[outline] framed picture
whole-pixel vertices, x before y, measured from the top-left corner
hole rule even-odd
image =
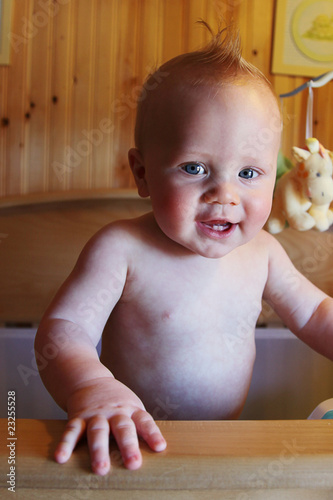
[[[277,0],[275,18],[272,72],[274,73],[312,77],[318,76],[333,69],[333,0]]]
[[[10,43],[9,36],[11,28],[12,1],[13,0],[0,0],[0,65],[9,65],[10,61]]]

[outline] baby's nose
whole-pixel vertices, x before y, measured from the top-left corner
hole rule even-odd
[[[222,183],[216,184],[209,189],[205,192],[204,197],[205,202],[210,204],[233,205],[237,205],[241,202],[237,191],[235,187],[231,184],[233,183],[225,182]]]

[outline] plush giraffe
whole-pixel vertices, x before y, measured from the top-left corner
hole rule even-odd
[[[322,146],[316,138],[306,139],[307,150],[296,147],[293,148],[293,155],[298,164],[283,175],[277,182],[273,202],[272,210],[266,226],[269,232],[273,234],[279,233],[284,229],[286,222],[293,228],[299,231],[305,231],[313,228],[322,231],[327,230],[333,222],[333,211],[330,207],[333,197],[332,161],[333,154]]]

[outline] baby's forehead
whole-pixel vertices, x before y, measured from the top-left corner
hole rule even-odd
[[[247,103],[247,94],[249,98],[249,102],[254,99],[261,103],[265,102],[273,110],[275,99],[276,110],[279,115],[277,102],[273,92],[266,83],[256,78],[243,75],[221,81],[211,78],[199,78],[201,74],[171,74],[165,77],[162,82],[147,95],[147,103],[142,102],[144,112],[139,120],[138,127],[141,138],[141,143],[139,147],[150,142],[150,138],[155,138],[157,134],[175,133],[174,128],[186,126],[187,121],[194,117],[198,117],[198,111],[204,122],[207,107],[211,110],[216,106],[216,113],[222,109],[218,106],[222,102],[230,106],[230,95],[236,103],[238,94],[243,107],[235,106],[235,113],[244,113]],[[207,104],[214,104],[208,107]]]
[[[210,104],[217,105],[221,103],[228,104],[231,96],[235,102],[239,98],[246,106],[247,98],[249,103],[255,98],[261,102],[274,101],[275,99],[273,92],[266,85],[259,81],[240,78],[231,82],[201,82],[197,84],[180,80],[165,82],[163,88],[157,91],[147,111],[147,119],[151,118],[155,120],[162,117],[169,117],[177,118],[184,111],[190,112],[199,108],[204,113],[205,105]],[[235,112],[243,110],[235,109]]]

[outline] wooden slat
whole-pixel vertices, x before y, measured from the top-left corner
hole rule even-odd
[[[4,124],[4,120],[6,120],[8,115],[8,109],[6,95],[7,97],[8,81],[8,72],[3,65],[0,69],[0,109],[2,116],[2,120],[0,124],[0,197],[5,195],[6,171],[7,143],[7,128]]]
[[[179,0],[171,0],[167,2],[163,2],[162,6],[163,10],[163,34],[164,32],[162,50],[162,63],[182,53],[183,42],[182,37],[183,32],[182,28],[183,24],[183,1]]]
[[[270,61],[271,47],[273,23],[273,10],[274,4],[271,2],[265,2],[265,8],[263,8],[263,4],[261,0],[253,0],[253,5],[252,9],[253,13],[253,21],[250,47],[252,48],[250,61],[256,66],[268,77],[270,72]],[[259,25],[261,29],[258,29]]]
[[[110,191],[105,191],[93,193],[89,189],[85,192],[70,193],[70,199],[66,198],[66,191],[49,195],[48,203],[42,203],[42,199],[36,195],[31,196],[31,204],[21,206],[9,205],[0,209],[0,323],[12,322],[39,323],[51,299],[73,267],[83,247],[90,237],[103,226],[115,220],[138,216],[150,210],[150,203],[136,196],[130,197],[131,193],[118,191],[118,197]],[[97,194],[97,200],[92,197]]]
[[[74,0],[75,4],[74,19],[76,20],[75,29],[75,60],[73,69],[74,87],[72,115],[72,122],[73,126],[70,146],[71,146],[74,156],[73,166],[70,176],[69,183],[72,188],[84,189],[90,187],[91,157],[92,146],[86,138],[86,132],[92,130],[92,97],[94,92],[95,46],[95,27],[96,3],[89,0]]]
[[[297,144],[292,144],[292,146],[305,147],[306,131],[306,112],[307,106],[308,92],[306,91],[298,94],[293,98],[289,99],[293,105],[293,129],[292,136],[293,138],[297,137],[300,142]],[[293,79],[293,86],[297,87],[303,84],[307,80],[303,78],[297,77]],[[290,158],[290,152],[289,155]]]
[[[16,488],[18,493],[24,491],[24,498],[104,498],[108,497],[121,500],[127,497],[135,500],[159,498],[164,499],[235,499],[239,500],[256,499],[329,499],[328,493],[333,487],[332,459],[333,455],[332,424],[329,420],[295,421],[183,422],[163,421],[157,422],[168,443],[167,449],[160,453],[152,453],[144,443],[140,444],[143,456],[143,466],[136,472],[125,470],[119,453],[112,442],[111,449],[112,471],[105,476],[98,476],[91,473],[86,443],[81,444],[67,463],[62,465],[56,464],[52,457],[56,445],[64,428],[64,421],[17,420],[15,449],[17,460]],[[0,457],[2,471],[6,470],[7,449],[3,446]],[[7,420],[1,418],[0,427],[2,436],[7,436]],[[2,482],[2,495],[7,485]]]
[[[13,208],[17,207],[37,205],[59,202],[60,203],[65,201],[110,199],[140,199],[135,190],[129,189],[116,189],[99,188],[101,189],[89,190],[91,189],[84,190],[62,191],[46,193],[34,193],[23,196],[18,195],[0,198],[0,210],[4,208],[13,207]]]
[[[118,5],[116,52],[115,92],[112,107],[112,116],[115,128],[114,132],[112,148],[112,163],[111,167],[113,176],[112,187],[117,188],[134,187],[127,161],[127,151],[133,144],[133,127],[137,97],[140,83],[136,69],[138,54],[141,58],[140,67],[147,69],[148,62],[152,63],[148,58],[143,56],[143,47],[138,48],[138,39],[142,40],[142,37],[149,36],[148,33],[155,29],[155,24],[149,29],[147,25],[147,34],[140,27],[141,16],[144,16],[143,10],[146,3],[135,0],[131,0],[126,2],[122,2]],[[151,50],[155,50],[153,46]]]
[[[314,95],[314,107],[313,114],[314,122],[313,127],[314,135],[327,149],[333,150],[333,134],[330,125],[326,115],[325,110],[333,110],[333,94],[332,90],[333,86],[333,82],[330,82],[329,84],[323,87],[317,89],[313,89]]]
[[[44,192],[48,190],[48,182],[50,157],[49,153],[50,141],[50,122],[51,94],[50,90],[51,84],[52,54],[53,12],[50,7],[46,5],[46,9],[42,9],[39,3],[35,1],[32,17],[34,25],[34,33],[29,44],[30,60],[27,70],[27,95],[24,103],[25,107],[24,119],[25,123],[25,143],[30,146],[25,149],[24,192]]]
[[[52,51],[51,86],[49,98],[51,103],[50,118],[50,159],[47,167],[49,171],[48,178],[48,188],[49,192],[69,189],[69,180],[71,172],[71,164],[67,159],[66,148],[70,147],[71,132],[72,102],[74,84],[73,79],[74,74],[73,69],[73,54],[74,48],[73,37],[75,33],[72,27],[74,22],[74,2],[69,2],[59,7],[54,18],[54,23],[52,47]]]
[[[205,19],[207,15],[207,3],[199,0],[194,0],[185,2],[184,19],[183,17],[184,28],[186,24],[186,29],[184,29],[184,47],[185,52],[196,50],[204,45],[208,42],[209,36],[207,30],[200,26],[196,25],[196,22],[201,19]],[[216,29],[216,20],[212,19],[208,19],[209,23],[214,23],[212,27]]]
[[[245,59],[250,59],[252,49],[250,39],[250,34],[252,30],[253,19],[252,18],[252,4],[253,0],[246,1],[242,1],[236,0],[238,3],[238,7],[237,12],[238,16],[234,19],[239,27],[242,45],[242,54]]]
[[[112,57],[116,49],[116,37],[118,25],[118,12],[119,2],[107,0],[98,0],[96,11],[96,48],[95,57],[94,92],[92,104],[92,128],[87,138],[92,144],[90,185],[93,190],[111,186],[112,179],[113,151],[113,140],[115,125],[111,105],[115,98],[115,81],[118,70],[118,66],[114,57]]]
[[[292,159],[291,154],[293,146],[296,146],[301,143],[295,144],[295,118],[297,121],[297,117],[295,117],[295,100],[292,98],[284,98],[283,101],[283,120],[282,143],[282,150],[285,155],[290,159]],[[295,88],[295,83],[294,78],[286,76],[275,76],[274,80],[277,86],[278,94],[282,94],[287,93],[291,91]],[[305,129],[303,128],[302,142],[304,140],[304,133]],[[297,139],[301,142],[301,136]],[[304,99],[304,95],[300,98]]]
[[[24,192],[24,173],[27,169],[26,162],[27,152],[30,147],[29,142],[26,141],[25,128],[25,113],[27,98],[27,79],[28,69],[31,62],[29,55],[29,51],[33,30],[33,25],[29,27],[27,21],[31,18],[33,10],[33,0],[25,0],[18,9],[16,3],[13,14],[11,56],[11,65],[6,68],[8,72],[7,101],[7,114],[6,119],[8,119],[7,128],[6,144],[7,154],[5,161],[5,193],[9,195]]]

